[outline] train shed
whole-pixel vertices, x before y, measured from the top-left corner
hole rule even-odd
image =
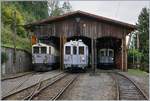
[[[63,44],[67,41],[77,39],[75,40],[80,39],[89,46],[89,48],[91,59],[91,63],[93,70],[97,67],[98,51],[98,49],[105,48],[110,48],[114,49],[114,54],[115,67],[122,70],[123,71],[127,71],[127,55],[126,36],[137,28],[136,27],[135,25],[134,25],[118,21],[104,17],[96,15],[81,11],[75,11],[66,14],[54,17],[49,17],[49,18],[38,21],[25,25],[26,29],[30,32],[33,32],[37,39],[49,40],[50,38],[58,47],[59,45],[60,55],[60,62],[61,66],[60,67],[62,70],[63,66]]]

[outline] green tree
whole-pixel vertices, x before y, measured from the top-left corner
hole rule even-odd
[[[72,7],[70,3],[69,2],[69,1],[65,2],[64,2],[62,7],[63,11],[63,13],[67,13],[72,11]]]
[[[14,11],[16,11],[16,15],[17,31],[16,42],[17,48],[26,49],[24,50],[29,49],[31,48],[30,44],[30,40],[27,36],[27,33],[22,25],[33,22],[34,21],[41,19],[47,18],[48,16],[48,8],[47,1],[2,1],[1,4],[1,38],[2,46],[13,47],[13,27],[14,19],[13,15]]]
[[[59,0],[48,0],[48,1],[49,15],[52,16],[58,16],[72,11],[72,7],[69,2],[64,2],[61,8],[61,5],[60,7]]]
[[[62,15],[63,12],[59,4],[59,1],[57,0],[48,0],[47,4],[48,2],[49,14],[51,16],[57,16]]]
[[[137,24],[139,35],[139,42],[140,44],[139,51],[143,53],[143,56],[141,60],[142,63],[149,64],[149,9],[145,8],[143,8],[138,18],[138,23]],[[149,67],[144,67],[147,68]]]

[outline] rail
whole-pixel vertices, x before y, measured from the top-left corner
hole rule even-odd
[[[30,86],[17,90],[12,93],[10,93],[2,97],[2,100],[8,99],[9,101],[11,97],[12,99],[12,96],[18,96],[20,97],[16,97],[19,99],[21,99],[23,98],[19,98],[22,96],[19,95],[22,95],[24,96],[23,92],[28,92],[27,97],[26,95],[23,99],[26,99],[27,98],[33,94],[31,93],[33,93],[38,89],[40,88],[41,84],[50,80],[54,78],[56,78],[61,75],[65,73],[64,72],[60,73],[50,78],[46,78],[48,79],[42,81],[42,79],[40,80],[39,78],[39,82]],[[18,100],[16,99],[14,99],[16,100]],[[37,87],[36,88],[36,86],[37,86]],[[23,94],[21,94],[21,93],[22,93]]]
[[[117,100],[140,100],[138,99],[143,100],[148,100],[148,98],[141,88],[132,80],[123,74],[122,74],[118,72],[112,72],[112,77],[115,81],[116,82],[117,96]],[[126,87],[127,85],[131,85],[127,87]],[[136,96],[137,98],[134,97]],[[120,81],[119,79],[120,77]],[[133,94],[135,95],[132,95]]]

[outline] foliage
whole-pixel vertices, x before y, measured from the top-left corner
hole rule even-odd
[[[10,47],[14,47],[13,44],[13,36],[12,31],[9,26],[6,26],[5,29],[2,25],[1,31],[3,32],[1,36],[2,41],[1,39],[2,45],[3,46]],[[31,44],[29,38],[22,38],[18,36],[16,36],[16,44],[17,48],[22,49],[23,49],[30,52],[31,46]]]
[[[5,63],[6,61],[7,63],[8,57],[8,56],[5,52],[1,52],[1,64]]]
[[[143,53],[140,52],[136,49],[130,49],[128,52],[128,62],[131,63],[133,62],[133,57],[136,62],[138,57],[139,59],[143,57]]]
[[[11,5],[7,3],[5,4],[6,3],[2,3],[2,22],[5,28],[5,26],[10,26],[11,29],[13,29],[15,17],[14,16],[14,11],[16,11],[16,24],[19,25],[23,25],[25,22],[25,20],[23,16],[19,11],[19,9],[18,11],[14,5]],[[22,37],[25,37],[26,35],[26,33],[24,29],[25,28],[19,27],[17,29],[17,34]]]
[[[64,2],[62,8],[63,9],[63,13],[67,13],[72,11],[72,7],[70,3],[68,2]]]
[[[149,61],[149,56],[148,58],[149,54],[149,16],[148,9],[147,8],[143,8],[140,15],[139,14],[137,26],[138,26],[139,37],[140,45],[140,49],[139,49],[144,55],[142,58],[142,62],[146,62],[147,64]]]
[[[48,0],[48,1],[49,15],[52,16],[58,16],[72,11],[72,8],[69,2],[64,2],[61,8],[61,5],[60,7],[59,0]]]
[[[141,66],[140,64],[140,69],[148,72],[149,68],[148,63],[149,65],[149,12],[148,14],[149,10],[150,9],[144,8],[143,8],[138,18],[138,21],[136,25],[137,25],[137,31],[135,32],[135,36],[138,32],[139,34],[139,53],[133,50],[133,51],[132,53],[132,49],[131,52],[130,50],[128,54],[129,58],[128,57],[130,63],[133,58],[132,55],[133,57],[133,53],[134,54],[135,57],[141,55],[139,54],[143,54],[140,56],[140,62]],[[135,37],[137,36],[133,37],[134,43],[132,43],[133,47],[136,48],[137,38]]]
[[[16,11],[16,25],[17,23],[16,30],[17,28],[16,44],[17,46],[15,47],[23,49],[30,51],[31,47],[30,40],[28,36],[28,34],[22,25],[29,23],[31,23],[33,21],[45,18],[49,17],[48,16],[47,1],[4,1],[2,2],[1,3],[1,14],[2,21],[1,25],[2,25],[1,31],[2,46],[6,46],[13,47],[13,41],[14,19],[14,11]]]

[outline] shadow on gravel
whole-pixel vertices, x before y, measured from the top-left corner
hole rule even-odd
[[[80,69],[71,69],[69,70],[65,71],[68,73],[86,73],[86,70]]]

